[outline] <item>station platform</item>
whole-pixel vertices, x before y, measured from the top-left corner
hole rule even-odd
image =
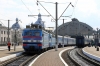
[[[29,66],[65,66],[65,65],[62,61],[59,55],[62,50],[74,48],[75,47],[65,47],[63,48],[58,48],[57,52],[56,50],[55,52],[55,49],[54,49],[47,51],[39,56],[36,60],[35,58],[35,61],[32,62]],[[13,54],[19,53],[23,51],[24,51],[21,45],[20,46],[16,46],[16,50],[14,52],[14,46],[11,46],[11,50],[9,51],[8,52],[8,47],[6,46],[0,46],[0,54],[1,52],[0,57],[0,62],[2,58],[8,56],[9,57],[11,55],[15,55]],[[93,57],[94,56],[97,56],[95,57],[94,58],[95,59],[99,59],[100,61],[100,58],[97,58],[100,57],[100,48],[99,46],[99,51],[97,51],[97,47],[96,49],[93,45],[93,47],[87,47],[83,48],[84,51],[92,55],[92,56],[88,55],[93,58]]]
[[[100,48],[99,46],[99,51],[97,51],[97,47],[96,49],[93,45],[93,47],[86,47],[82,49],[84,50],[82,50],[85,55],[87,56],[100,62]]]
[[[4,61],[11,58],[16,57],[18,54],[19,56],[19,52],[21,55],[22,51],[24,51],[22,47],[22,45],[18,45],[20,46],[16,46],[15,52],[14,50],[14,46],[11,46],[11,50],[9,51],[8,52],[8,47],[6,46],[0,46],[0,62]]]
[[[62,50],[67,49],[69,49],[70,48],[70,49],[74,47],[63,47],[65,48],[58,48],[58,50],[56,52],[55,49],[50,50],[42,54],[37,60],[32,62],[31,65],[28,66],[65,66],[63,62],[61,60],[59,56],[59,54]]]
[[[93,45],[93,47],[85,47],[84,50],[85,51],[93,55],[100,57],[100,48],[99,46],[99,51],[97,51],[97,47],[96,49]]]

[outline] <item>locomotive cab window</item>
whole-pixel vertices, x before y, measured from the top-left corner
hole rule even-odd
[[[30,31],[28,31],[24,33],[24,36],[31,36],[32,34],[32,32]]]
[[[40,33],[39,32],[35,32],[34,35],[35,36],[40,36]]]

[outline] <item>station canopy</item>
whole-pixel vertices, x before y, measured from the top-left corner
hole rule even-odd
[[[73,21],[67,22],[63,24],[58,27],[58,35],[63,35],[61,36],[65,35],[63,36],[67,35],[71,36],[75,36],[88,35],[92,35],[93,33],[93,28],[87,24],[82,22],[78,21],[78,19],[74,18],[71,20]],[[55,31],[54,30],[54,32],[55,32]]]

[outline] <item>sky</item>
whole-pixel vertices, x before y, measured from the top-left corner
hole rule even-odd
[[[53,18],[55,19],[55,2],[59,3],[58,4],[58,18],[60,17],[62,13],[64,12],[64,13],[62,16],[67,16],[72,15],[71,18],[67,17],[61,17],[58,22],[58,26],[59,26],[63,23],[62,19],[65,19],[65,23],[71,21],[72,18],[76,18],[81,22],[83,22],[87,24],[93,28],[94,29],[99,28],[100,30],[100,21],[99,23],[100,19],[100,0],[38,0],[43,2],[39,2],[43,5],[41,6],[39,3],[37,7],[36,1],[37,2],[38,1],[36,0],[0,0],[0,22],[1,22],[5,25],[3,26],[8,26],[8,21],[7,21],[8,19],[11,20],[10,23],[10,27],[17,21],[15,21],[17,17],[20,21],[19,22],[24,29],[26,27],[24,26],[31,24],[31,23],[35,23],[37,19],[37,16],[31,17],[27,16],[30,15],[39,15],[37,14],[41,13],[41,15],[49,15],[49,13],[54,17],[52,18],[53,17],[42,16],[42,20],[45,22],[45,26],[48,27],[55,27],[55,21],[54,23]],[[71,2],[74,7],[73,7],[70,5],[65,12],[64,11],[67,6],[68,6],[70,2]]]

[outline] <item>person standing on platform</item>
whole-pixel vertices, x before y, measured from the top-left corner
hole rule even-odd
[[[9,41],[7,45],[8,45],[8,49],[10,52],[10,49],[11,43]]]

